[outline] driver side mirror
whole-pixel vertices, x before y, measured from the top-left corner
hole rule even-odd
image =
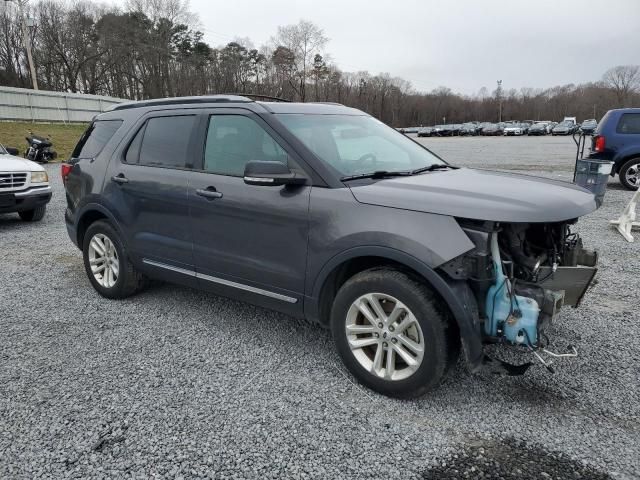
[[[249,185],[268,186],[297,185],[301,185],[307,182],[306,177],[290,171],[288,167],[283,163],[276,161],[248,161],[245,167],[244,174],[244,182]]]
[[[15,156],[19,156],[20,153],[18,148],[12,147],[5,147],[5,151],[6,150],[8,154]]]

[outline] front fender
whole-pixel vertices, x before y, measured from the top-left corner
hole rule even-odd
[[[311,317],[317,317],[322,287],[331,273],[343,263],[361,257],[378,257],[390,260],[403,265],[413,270],[423,277],[428,284],[441,296],[449,308],[459,328],[461,341],[470,372],[477,372],[481,367],[483,357],[482,340],[477,311],[477,306],[474,296],[466,282],[460,281],[447,280],[426,264],[418,259],[402,251],[387,247],[377,246],[360,246],[344,251],[334,257],[324,265],[313,284],[312,298],[306,297],[305,302],[305,314]]]

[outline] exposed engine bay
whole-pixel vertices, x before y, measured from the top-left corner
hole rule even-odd
[[[597,253],[584,249],[582,241],[578,234],[571,231],[571,226],[575,221],[552,223],[503,223],[458,219],[462,228],[475,245],[475,249],[440,267],[454,280],[466,280],[473,293],[477,303],[481,334],[485,343],[505,343],[526,348],[532,351],[541,362],[549,368],[538,352],[549,345],[545,331],[563,305],[577,307],[596,274]]]

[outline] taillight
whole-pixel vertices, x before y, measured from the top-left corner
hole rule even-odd
[[[67,163],[62,163],[61,166],[61,176],[63,181],[66,185],[66,182],[67,178],[71,171],[73,167],[74,166]]]
[[[597,152],[603,152],[605,149],[606,142],[604,136],[596,136],[595,140],[595,144],[594,151]]]

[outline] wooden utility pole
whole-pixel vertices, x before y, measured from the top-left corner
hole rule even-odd
[[[34,90],[39,90],[36,75],[35,67],[32,54],[31,43],[29,31],[29,27],[27,23],[27,19],[24,12],[24,6],[27,4],[28,0],[4,0],[5,2],[16,1],[19,9],[19,20],[21,23],[23,34],[23,44],[26,51],[33,87]]]

